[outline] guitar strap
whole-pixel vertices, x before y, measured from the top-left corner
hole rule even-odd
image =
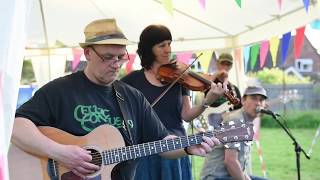
[[[127,120],[128,122],[128,116],[127,112],[125,108],[125,104],[124,104],[125,102],[123,97],[119,91],[120,91],[119,85],[117,79],[113,84],[113,88],[115,92],[116,98],[121,111],[121,115],[122,114],[125,127],[124,129],[126,130],[127,134],[129,137],[130,138],[126,137],[128,141],[130,144],[131,145],[133,145],[133,141],[132,137],[129,127]]]

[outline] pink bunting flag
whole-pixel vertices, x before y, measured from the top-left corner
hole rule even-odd
[[[5,170],[4,166],[5,162],[4,164],[4,159],[3,155],[0,155],[0,178],[1,180],[5,179],[4,168]]]
[[[83,53],[83,49],[77,48],[72,48],[73,57],[72,64],[72,71],[74,71],[78,66],[80,62],[80,59]]]
[[[296,34],[294,42],[294,53],[295,59],[298,59],[301,55],[301,51],[303,46],[304,40],[304,38],[305,26],[301,27],[296,29]]]
[[[200,5],[204,11],[206,8],[206,0],[198,0],[200,4]]]
[[[243,67],[242,54],[242,50],[241,48],[237,48],[236,50],[235,48],[235,58],[237,65],[236,67],[238,68],[238,72],[241,73],[243,72]]]
[[[260,60],[259,58],[260,62],[259,60],[260,64],[260,68],[262,68],[265,64],[266,58],[269,48],[269,41],[262,41],[260,47]]]
[[[189,64],[192,57],[193,52],[180,52],[176,54],[177,58],[177,60],[185,64]]]
[[[126,72],[129,73],[133,70],[132,69],[134,63],[135,57],[136,59],[136,54],[129,54],[129,60],[126,65]]]
[[[277,0],[279,9],[281,10],[282,8],[282,0]]]

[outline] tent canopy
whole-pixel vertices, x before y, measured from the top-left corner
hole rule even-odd
[[[27,24],[27,48],[43,48],[47,47],[45,39],[44,26],[42,22],[45,22],[49,46],[52,48],[57,40],[62,42],[69,47],[74,47],[84,40],[83,30],[86,24],[96,19],[103,18],[115,18],[130,41],[138,42],[139,35],[146,26],[156,23],[166,25],[171,30],[174,40],[173,50],[178,51],[212,49],[222,49],[238,47],[259,41],[267,39],[273,36],[279,36],[298,27],[309,23],[315,19],[320,18],[320,7],[316,0],[310,0],[309,12],[307,14],[302,0],[289,0],[283,1],[282,8],[279,8],[276,0],[243,0],[241,9],[234,0],[207,0],[205,9],[202,8],[198,0],[172,0],[173,8],[172,16],[164,7],[160,0],[48,0],[42,0],[43,14],[43,21],[40,8],[40,0],[33,0]]]

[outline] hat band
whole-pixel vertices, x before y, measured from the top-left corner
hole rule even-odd
[[[94,42],[110,39],[128,39],[122,34],[113,34],[109,35],[105,35],[96,37],[91,39],[87,39],[86,42]]]

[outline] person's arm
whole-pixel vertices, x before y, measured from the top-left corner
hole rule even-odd
[[[205,156],[208,152],[212,151],[212,150],[215,145],[219,145],[220,143],[218,139],[213,137],[211,138],[204,136],[203,138],[203,142],[200,144],[188,147],[187,146],[187,150],[188,154],[186,152],[184,149],[180,149],[172,151],[161,153],[160,155],[164,157],[169,159],[173,159],[181,157],[186,155],[192,155]],[[164,138],[165,139],[172,139],[177,137],[173,135],[169,135]]]
[[[210,89],[204,98],[201,104],[193,107],[191,107],[191,102],[189,97],[185,96],[183,96],[183,106],[181,114],[183,120],[187,122],[189,122],[200,115],[205,109],[204,104],[206,105],[210,105],[211,104],[221,96],[223,95],[223,94],[226,90],[226,84],[220,84],[222,83],[214,84],[216,83],[211,83],[211,87]]]
[[[51,158],[61,163],[77,175],[83,177],[87,174],[93,173],[95,170],[99,170],[99,167],[93,164],[89,163],[92,158],[89,153],[84,149],[74,145],[63,145],[55,142],[42,134],[34,123],[28,119],[20,117],[17,117],[14,122],[13,132],[12,133],[11,142],[23,150],[27,152],[46,157]]]
[[[247,180],[246,176],[243,172],[239,161],[238,160],[238,151],[235,149],[225,149],[225,153],[224,164],[227,170],[234,180]]]

